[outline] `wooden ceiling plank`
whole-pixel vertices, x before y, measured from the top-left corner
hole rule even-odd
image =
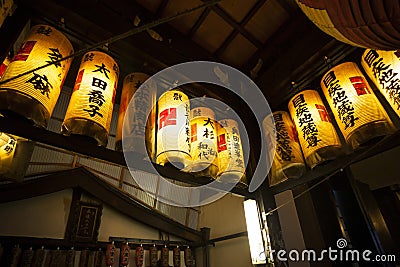
[[[210,13],[211,9],[209,7],[205,9],[200,16],[189,32],[188,35],[188,36],[190,39],[193,38],[193,37],[197,31],[208,15]]]
[[[222,18],[230,25],[235,29],[238,31],[252,43],[258,48],[261,48],[263,44],[249,32],[242,26],[237,22],[225,11],[224,11],[220,6],[216,5],[211,7],[210,8]]]
[[[160,18],[162,15],[169,1],[170,0],[162,0],[162,1],[157,10],[155,16],[156,18]]]
[[[267,0],[259,0],[250,10],[239,24],[242,27],[244,27],[256,13],[262,6],[266,1]],[[239,32],[236,28],[225,40],[220,47],[216,50],[214,54],[216,57],[220,57],[231,42],[232,42]]]

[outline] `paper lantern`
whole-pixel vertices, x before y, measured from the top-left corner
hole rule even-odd
[[[12,8],[14,0],[1,0],[0,3],[0,27],[1,27],[4,21],[7,17],[7,16],[11,15]]]
[[[33,72],[0,85],[0,109],[7,109],[19,114],[31,120],[38,126],[46,127],[57,101],[65,78],[71,64],[72,58],[59,62],[42,69]],[[54,28],[46,25],[38,25],[33,27],[25,40],[16,54],[15,54],[0,81],[4,81],[25,72],[58,60],[73,53],[73,47],[67,38],[60,32]]]
[[[155,82],[149,81],[146,82],[146,88],[141,85],[150,77],[146,74],[138,72],[134,72],[126,76],[124,80],[123,85],[120,105],[116,138],[116,151],[122,151],[122,137],[123,127],[125,127],[124,138],[126,138],[126,144],[125,148],[139,153],[146,156],[148,152],[152,159],[154,156],[155,132],[155,118],[156,90],[156,86]],[[147,151],[142,151],[143,147],[142,143],[146,143]],[[133,96],[135,96],[132,103],[130,103]],[[128,111],[127,109],[129,105],[130,109]],[[141,90],[137,91],[141,86]],[[146,117],[148,113],[150,117]],[[125,122],[125,125],[124,120],[127,115]]]
[[[245,174],[245,168],[243,151],[241,139],[239,129],[238,123],[234,120],[230,119],[226,119],[218,121],[217,126],[218,140],[217,138],[219,174],[219,179],[224,182],[240,182],[247,185]]]
[[[190,146],[191,129],[190,128],[190,104],[188,96],[179,90],[169,90],[160,96],[158,103],[157,148],[157,154],[156,163],[163,165],[167,163],[172,163],[179,168],[183,168],[189,165],[191,161]]]
[[[305,90],[295,95],[289,102],[288,106],[290,114],[296,126],[300,143],[307,165],[312,168],[326,161],[331,160],[342,154],[342,146],[340,140],[332,123],[328,113],[317,91],[313,90]]]
[[[276,145],[274,158],[271,165],[270,178],[270,185],[272,186],[289,179],[299,178],[305,173],[305,166],[301,149],[298,138],[296,129],[289,114],[284,111],[277,111],[265,118],[263,122],[264,135],[268,133],[268,129],[275,128],[275,133]],[[270,138],[275,138],[273,137],[265,136],[268,144],[274,143],[267,140]]]
[[[352,148],[356,148],[377,136],[381,136],[392,132],[392,128],[389,122],[389,118],[370,87],[360,70],[355,63],[347,62],[334,67],[323,76],[321,83],[321,87],[334,115],[340,129],[345,139]]]
[[[190,165],[190,171],[196,174],[216,178],[218,174],[217,142],[217,126],[215,120],[215,114],[210,108],[203,107],[192,108],[190,116],[191,138],[191,153],[192,161]]]
[[[400,47],[400,34],[399,29],[400,6],[397,1],[388,0],[372,1],[342,1],[312,0],[296,0],[298,5],[311,21],[323,31],[338,40],[354,46],[386,50],[393,50]]]
[[[7,134],[0,132],[0,180],[9,180],[17,182],[22,182],[32,154],[34,147],[34,143],[25,139],[15,136]]]
[[[114,100],[117,86],[119,71],[117,63],[108,54],[98,51],[92,51],[85,54],[82,59],[69,104],[62,126],[62,133],[68,135],[75,134],[88,136],[94,138],[100,146],[107,146],[108,137],[112,115]]]
[[[399,117],[400,115],[400,50],[392,51],[383,51],[367,49],[363,54],[361,64],[368,76],[369,76],[376,86],[384,96]]]

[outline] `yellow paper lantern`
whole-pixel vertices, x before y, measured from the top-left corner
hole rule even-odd
[[[114,59],[105,53],[98,51],[92,51],[87,53],[83,56],[74,87],[73,91],[62,127],[62,133],[67,135],[74,134],[89,136],[95,139],[99,145],[107,146],[108,137],[112,115],[114,100],[118,81],[119,69],[117,64]]]
[[[225,119],[218,121],[217,126],[218,139],[217,140],[218,150],[219,180],[226,182],[240,182],[247,185],[245,174],[245,166],[243,150],[238,124],[235,120],[231,119]]]
[[[149,81],[146,82],[146,87],[141,86],[149,77],[146,73],[134,72],[126,76],[124,80],[123,85],[120,105],[116,138],[116,151],[122,151],[122,137],[123,127],[124,127],[127,134],[124,138],[130,139],[125,144],[130,144],[124,148],[140,153],[147,156],[146,151],[141,151],[143,142],[146,142],[147,152],[152,159],[154,156],[155,132],[155,118],[156,90],[156,86],[155,82]],[[133,96],[135,95],[134,102],[130,103]],[[130,105],[130,108],[127,113],[128,105]],[[150,116],[147,118],[147,113]],[[126,120],[124,117],[128,116]],[[124,125],[124,118],[126,122]],[[141,87],[140,91],[137,90]]]
[[[0,109],[7,109],[19,114],[31,120],[38,126],[46,127],[57,101],[65,78],[71,64],[72,58],[59,62],[42,69],[33,72],[0,85]],[[46,25],[38,25],[34,26],[7,68],[0,81],[4,81],[20,74],[34,69],[40,66],[56,61],[73,53],[73,47],[67,38],[60,32],[54,28]]]
[[[356,148],[375,137],[391,133],[392,129],[389,122],[389,118],[370,87],[357,65],[351,62],[347,62],[334,67],[323,76],[321,83],[321,87],[334,115],[340,129],[345,139],[352,148]]]
[[[215,114],[210,108],[203,107],[192,108],[190,116],[191,138],[191,153],[192,161],[190,165],[190,171],[196,174],[216,178],[218,174],[217,142],[217,126],[215,120]]]
[[[300,143],[307,165],[312,168],[328,160],[331,160],[342,154],[342,146],[340,140],[332,123],[328,113],[317,91],[313,90],[306,90],[297,94],[289,101],[288,108],[291,116],[296,126]]]
[[[33,152],[34,143],[25,139],[15,136],[7,134],[0,132],[0,180],[9,180],[17,182],[22,182],[26,170],[28,166],[29,160]]]
[[[269,129],[275,128],[276,145],[274,158],[271,165],[270,178],[270,185],[272,186],[282,182],[288,179],[293,179],[301,177],[305,171],[305,166],[301,149],[296,129],[289,114],[284,111],[278,111],[273,113],[273,115],[268,116],[264,119],[263,124],[264,132],[267,133]],[[267,144],[272,143],[267,140]]]
[[[178,167],[183,168],[187,167],[191,163],[190,144],[191,131],[190,126],[190,104],[188,96],[179,90],[169,90],[160,96],[158,101],[157,144],[156,163],[163,165],[167,163],[171,163]]]
[[[376,86],[384,96],[399,117],[400,115],[400,50],[392,51],[385,51],[366,49],[362,56],[362,60],[361,64],[368,76],[369,76]]]

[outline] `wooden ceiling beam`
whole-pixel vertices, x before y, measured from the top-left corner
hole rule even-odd
[[[263,5],[266,1],[267,0],[258,0],[256,3],[250,10],[242,20],[239,24],[242,28],[247,24],[256,13]],[[215,51],[214,56],[218,57],[222,54],[227,47],[234,39],[239,33],[239,29],[235,29],[225,40],[219,48]]]
[[[193,38],[193,37],[199,28],[205,20],[208,15],[209,14],[211,10],[210,7],[207,7],[202,13],[190,30],[188,34],[188,36],[190,39]]]
[[[162,1],[158,8],[157,9],[155,16],[156,18],[160,18],[165,9],[168,4],[169,0],[162,0]]]

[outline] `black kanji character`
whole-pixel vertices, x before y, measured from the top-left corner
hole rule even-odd
[[[182,101],[182,95],[178,93],[174,93],[173,98],[174,100],[178,100]],[[188,109],[188,106],[185,107]]]
[[[51,84],[50,84],[46,75],[41,75],[34,73],[33,74],[34,76],[30,79],[25,82],[25,83],[29,83],[33,84],[34,88],[35,89],[40,90],[41,93],[49,98],[50,88],[53,88]]]
[[[209,117],[208,119],[203,121],[205,121],[205,124],[202,125],[205,126],[209,124],[211,125],[212,129],[214,129],[213,123]]]
[[[89,105],[90,109],[83,109],[83,110],[88,112],[91,117],[93,117],[97,115],[101,116],[99,117],[103,117],[103,115],[99,112],[98,112],[100,109],[100,107],[96,105]]]
[[[98,72],[102,73],[109,79],[108,73],[110,73],[110,70],[107,69],[104,63],[103,62],[101,66],[99,65],[94,65],[98,68],[95,70],[91,72]]]
[[[56,62],[57,63],[54,63],[54,66],[56,66],[56,68],[61,67],[61,62],[57,62],[56,61],[60,60],[63,57],[61,53],[60,53],[58,48],[49,48],[51,52],[47,53],[50,60],[45,62],[49,63]]]
[[[93,61],[94,57],[94,53],[88,53],[87,55],[86,53],[83,59],[83,62],[92,61]]]
[[[52,31],[53,30],[49,27],[46,28],[45,26],[39,26],[39,27],[36,32],[36,33],[41,34],[48,36],[50,36],[50,35]]]
[[[97,90],[93,90],[88,94],[89,96],[89,102],[92,103],[99,105],[97,106],[102,106],[105,101],[104,96],[102,91]]]
[[[107,86],[107,82],[104,81],[100,79],[93,77],[92,83],[92,87],[93,86],[97,87],[103,90],[105,90]]]
[[[294,108],[296,108],[300,105],[304,103],[305,103],[304,95],[303,94],[299,94],[299,95],[295,97],[292,101],[292,102],[294,106]]]

